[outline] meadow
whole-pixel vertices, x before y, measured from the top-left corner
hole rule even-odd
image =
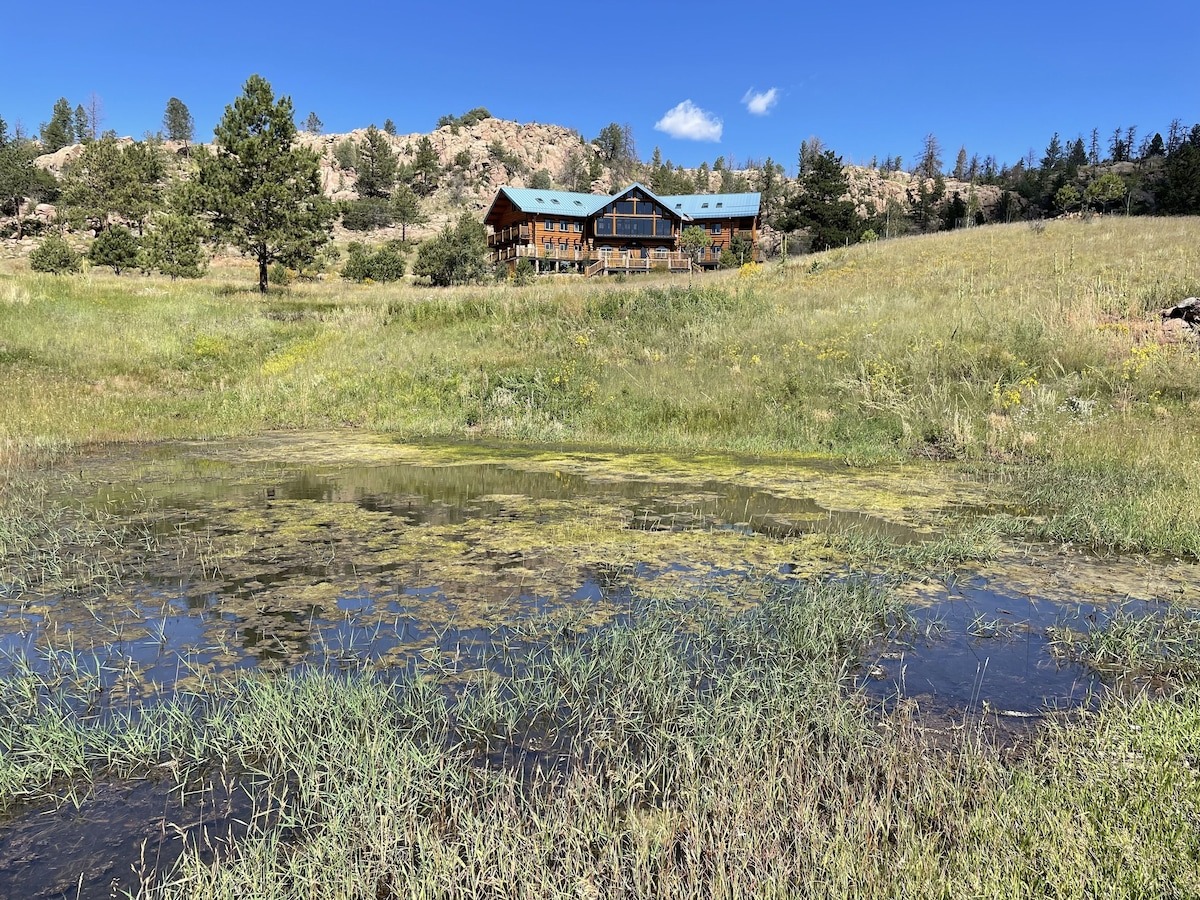
[[[1158,310],[1200,291],[1200,219],[1100,219],[991,227],[868,244],[720,274],[603,281],[553,278],[448,289],[321,282],[295,284],[258,297],[251,269],[226,261],[197,283],[90,272],[79,277],[32,276],[19,260],[0,263],[0,557],[28,556],[25,572],[58,559],[35,536],[51,532],[89,559],[101,587],[111,544],[145,539],[134,525],[93,520],[79,539],[79,521],[47,499],[38,479],[103,445],[336,428],[388,434],[402,441],[484,439],[528,446],[723,452],[778,459],[824,457],[870,471],[922,459],[990,492],[989,519],[917,548],[845,535],[846,578],[746,585],[733,606],[686,594],[648,597],[621,622],[598,630],[559,620],[517,666],[505,648],[470,677],[425,665],[386,680],[369,672],[248,675],[140,709],[96,711],[94,673],[74,662],[18,673],[0,686],[0,808],[73,795],[107,779],[165,777],[185,792],[220,779],[253,783],[253,819],[231,848],[196,847],[168,872],[146,872],[137,895],[147,897],[1095,897],[1200,896],[1200,701],[1196,615],[1180,606],[1149,620],[1123,611],[1088,631],[1056,634],[1057,654],[1128,686],[999,748],[975,721],[930,722],[905,703],[883,712],[854,689],[855,672],[872,641],[911,627],[896,582],[925,567],[933,578],[1004,540],[1195,562],[1200,555],[1200,487],[1190,473],[1200,448],[1200,351],[1195,334],[1161,323]]]

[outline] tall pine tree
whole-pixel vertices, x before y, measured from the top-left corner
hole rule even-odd
[[[311,261],[317,250],[329,240],[334,207],[323,194],[317,155],[295,145],[296,129],[291,98],[282,96],[277,102],[269,82],[255,74],[244,83],[243,94],[230,105],[215,130],[215,151],[200,153],[194,201],[201,210],[209,214],[215,239],[231,244],[258,263],[260,292],[267,292],[268,266],[276,261],[295,266]]]
[[[786,232],[804,228],[811,236],[812,250],[822,250],[858,241],[862,222],[857,214],[854,203],[844,198],[849,190],[841,159],[830,149],[818,155],[810,158],[806,164],[806,171],[800,182],[801,190],[788,201],[779,220],[779,227]]]
[[[163,117],[164,134],[168,140],[182,142],[186,147],[193,140],[194,132],[194,120],[188,108],[182,101],[175,97],[171,97],[166,106]]]
[[[51,153],[71,144],[74,136],[74,125],[71,108],[67,100],[64,96],[55,103],[50,121],[42,125],[40,131],[40,136],[44,152]]]

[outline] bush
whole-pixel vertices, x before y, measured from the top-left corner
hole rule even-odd
[[[387,200],[380,198],[367,198],[342,202],[342,224],[349,230],[362,232],[375,230],[392,225],[394,217],[391,205]]]
[[[200,278],[207,268],[208,259],[203,247],[203,226],[196,220],[188,216],[169,215],[155,221],[155,226],[143,241],[143,267],[149,270],[155,270],[171,278]]]
[[[457,130],[458,126],[469,127],[487,119],[492,118],[492,114],[484,107],[476,107],[459,116],[447,114],[440,117],[437,122],[437,127],[440,128],[448,125]]]
[[[339,167],[344,170],[352,169],[356,169],[358,162],[358,148],[353,140],[346,138],[335,146],[333,155]]]
[[[122,270],[134,267],[138,264],[140,255],[140,241],[129,229],[122,226],[113,226],[101,232],[89,248],[87,256],[90,263],[99,266],[109,266],[115,274],[120,275]]]
[[[426,241],[420,245],[413,273],[416,277],[426,277],[435,287],[475,282],[483,279],[488,271],[486,235],[483,226],[468,213],[464,213],[455,227],[447,225],[439,235]]]
[[[75,252],[61,235],[51,234],[42,241],[31,253],[29,257],[30,266],[34,271],[58,274],[78,271],[81,263],[81,255]]]
[[[48,227],[45,221],[35,216],[28,216],[20,219],[16,219],[0,224],[0,239],[36,236],[44,231]]]
[[[293,276],[290,270],[282,263],[277,262],[270,267],[268,274],[268,279],[271,284],[286,286],[292,282]]]
[[[529,284],[533,279],[536,270],[533,262],[529,258],[523,257],[517,262],[513,275],[513,280],[515,284],[522,285]]]
[[[389,242],[373,252],[365,245],[356,242],[349,245],[347,261],[341,270],[341,277],[346,280],[361,282],[367,281],[382,282],[398,281],[404,277],[407,267],[400,242]]]

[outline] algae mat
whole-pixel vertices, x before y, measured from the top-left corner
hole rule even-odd
[[[132,699],[172,689],[197,689],[216,673],[252,666],[328,665],[406,670],[417,664],[467,672],[496,641],[538,641],[538,630],[596,627],[618,620],[645,598],[711,597],[728,604],[749,604],[775,580],[844,574],[852,567],[835,535],[858,532],[902,544],[934,540],[998,509],[990,489],[950,466],[928,463],[858,469],[830,459],[632,452],[582,447],[399,443],[383,435],[339,432],[273,434],[238,440],[104,448],[54,472],[55,527],[43,530],[61,543],[36,558],[74,562],[74,578],[30,579],[19,554],[9,553],[0,572],[0,665],[52,667],[60,654],[89,654],[113,698]],[[1035,643],[1063,604],[1139,598],[1149,602],[1191,602],[1196,593],[1192,566],[1136,560],[1098,560],[1045,547],[1009,547],[963,576],[982,580],[998,611],[1019,603],[1037,611],[1003,634],[1033,634]],[[964,595],[941,580],[917,576],[901,586],[927,621]],[[89,532],[75,518],[108,535],[88,546]],[[907,671],[921,648],[908,637]],[[944,677],[969,679],[965,669]],[[903,691],[903,678],[886,682]]]

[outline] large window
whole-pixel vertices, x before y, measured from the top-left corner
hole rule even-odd
[[[672,223],[669,219],[661,218],[656,221],[655,236],[660,237],[669,237],[673,236],[673,230]]]
[[[619,217],[616,220],[616,232],[617,236],[645,237],[654,236],[653,220],[649,218]]]

